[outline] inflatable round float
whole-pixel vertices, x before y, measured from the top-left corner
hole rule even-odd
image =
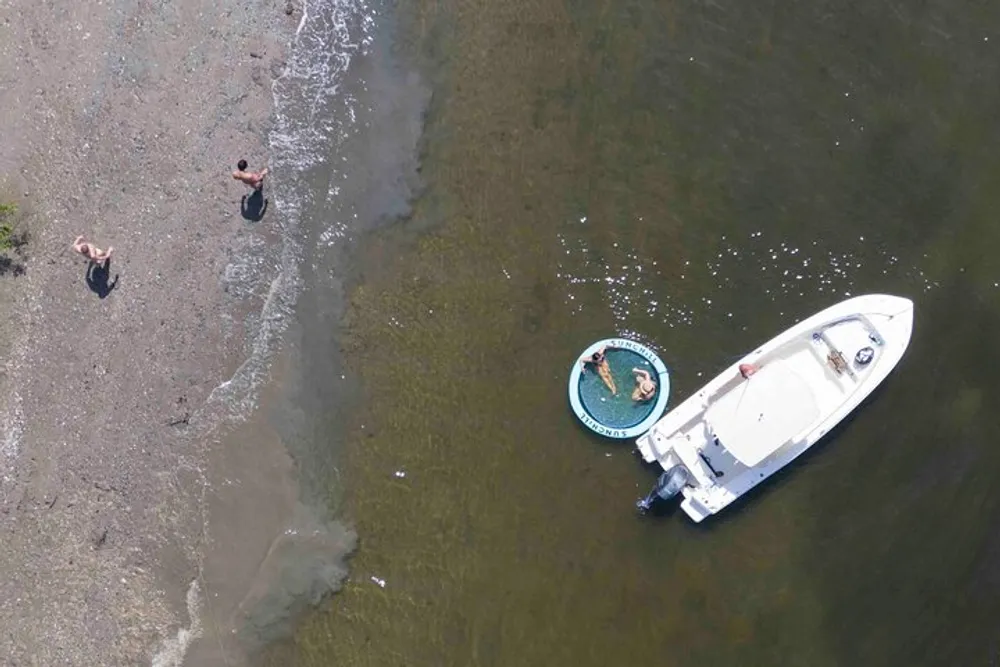
[[[641,435],[656,422],[666,409],[670,386],[668,370],[660,358],[648,347],[629,339],[614,338],[594,342],[576,359],[570,374],[568,392],[573,411],[583,424],[598,434],[612,438],[632,438]],[[632,369],[647,371],[655,384],[655,391],[649,400],[638,401],[633,399],[633,392],[636,388],[636,375]],[[582,363],[604,348],[608,371],[604,379],[593,363]],[[616,391],[613,393],[606,380],[610,380]]]

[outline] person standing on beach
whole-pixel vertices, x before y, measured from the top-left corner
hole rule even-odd
[[[264,179],[268,172],[267,167],[258,172],[253,172],[247,171],[248,165],[246,159],[240,159],[237,165],[237,170],[232,173],[232,177],[257,190],[262,190]]]
[[[102,266],[109,261],[115,248],[109,246],[108,250],[105,251],[86,241],[83,235],[79,235],[75,240],[73,244],[73,250],[84,256],[92,263]]]

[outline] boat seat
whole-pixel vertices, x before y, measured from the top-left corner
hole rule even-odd
[[[846,373],[852,380],[856,380],[856,374],[844,356],[841,350],[837,348],[827,335],[825,331],[821,331],[813,335],[817,337],[825,344],[829,351],[826,360],[837,376],[841,376]]]
[[[827,361],[836,373],[839,375],[850,369],[841,351],[836,350],[830,352],[827,356]]]

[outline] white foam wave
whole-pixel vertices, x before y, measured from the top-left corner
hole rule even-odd
[[[298,27],[285,71],[274,83],[273,90],[277,112],[276,124],[270,138],[274,161],[286,171],[303,171],[329,159],[331,147],[351,133],[356,122],[355,101],[350,95],[340,93],[344,76],[353,59],[371,46],[375,24],[373,12],[363,0],[304,0],[302,19]]]
[[[165,640],[152,659],[152,667],[181,667],[186,653],[190,644],[202,635],[201,610],[201,597],[199,581],[196,579],[191,582],[186,595],[186,603],[190,625],[186,628],[180,628],[175,637]]]
[[[304,0],[300,21],[291,44],[285,70],[272,84],[276,122],[269,136],[273,195],[279,214],[282,236],[282,247],[277,261],[278,275],[266,285],[266,295],[247,358],[231,378],[212,391],[207,406],[215,422],[220,418],[243,419],[255,407],[257,389],[267,374],[271,357],[278,346],[301,288],[300,262],[303,255],[301,224],[302,213],[320,193],[314,193],[304,173],[330,160],[337,145],[354,131],[356,101],[341,88],[351,61],[370,45],[375,25],[374,14],[362,0]],[[262,291],[257,285],[263,278],[262,261],[236,258],[226,269],[226,278],[235,296],[256,294]],[[255,249],[249,256],[259,256]]]
[[[281,232],[280,248],[264,248],[252,236],[226,269],[224,281],[230,293],[237,298],[260,298],[262,303],[248,347],[246,359],[228,380],[214,389],[203,407],[190,418],[198,439],[208,442],[216,426],[227,421],[243,421],[256,406],[260,387],[266,379],[274,354],[280,345],[302,287],[300,268],[303,254],[300,220],[314,196],[303,173],[329,159],[356,114],[342,112],[353,104],[349,96],[340,95],[341,83],[353,58],[370,43],[375,19],[364,2],[353,0],[304,0],[302,17],[291,44],[285,71],[273,84],[275,123],[269,137],[272,197],[279,214],[276,218]],[[190,585],[186,599],[190,625],[162,643],[153,657],[153,667],[181,667],[190,644],[202,634],[200,585],[202,562],[198,562],[198,576]],[[206,497],[208,482],[203,477],[202,504],[204,531],[209,532]],[[203,555],[195,554],[197,562]]]

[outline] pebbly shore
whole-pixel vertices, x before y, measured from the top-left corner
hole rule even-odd
[[[296,25],[299,10],[281,0],[177,0],[170,2],[99,0],[92,2],[0,0],[0,195],[21,207],[30,236],[22,275],[0,276],[2,367],[0,387],[0,665],[179,665],[186,643],[199,632],[191,608],[197,604],[200,561],[205,539],[205,446],[196,418],[209,396],[229,378],[245,357],[252,313],[263,297],[259,292],[231,288],[240,256],[274,242],[273,212],[258,222],[241,216],[241,198],[247,190],[228,176],[238,157],[263,167],[272,101],[271,81],[283,72],[283,48]],[[86,262],[69,247],[79,233],[115,250],[106,289],[87,282]]]

